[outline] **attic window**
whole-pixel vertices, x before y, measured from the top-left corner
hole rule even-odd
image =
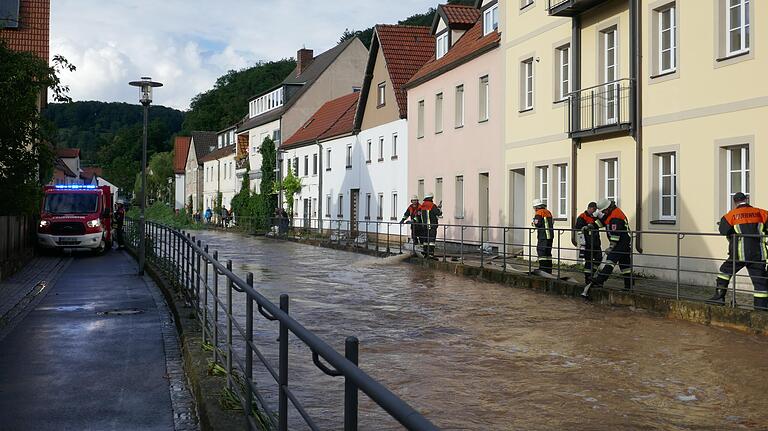
[[[448,51],[449,45],[448,33],[447,32],[437,37],[436,42],[436,59],[442,58]]]
[[[386,83],[382,82],[378,84],[377,91],[377,107],[381,107],[385,105],[386,103],[385,93]]]
[[[19,28],[19,14],[20,0],[0,0],[0,28]]]
[[[485,11],[483,15],[484,27],[484,35],[487,35],[494,31],[498,30],[498,3],[492,6]]]

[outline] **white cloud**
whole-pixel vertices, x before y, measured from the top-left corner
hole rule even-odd
[[[229,70],[244,68],[258,61],[294,57],[297,49],[305,46],[319,53],[333,46],[345,28],[360,30],[378,23],[391,23],[434,6],[438,3],[430,0],[399,0],[392,2],[377,0],[224,0],[217,2],[198,0],[167,0],[151,2],[144,0],[114,0],[99,2],[83,0],[56,0],[51,3],[51,53],[63,55],[78,67],[76,72],[63,74],[63,83],[70,86],[72,99],[135,102],[139,93],[126,83],[131,80],[148,75],[166,85],[155,93],[155,103],[187,110],[192,96],[211,88],[217,78]]]

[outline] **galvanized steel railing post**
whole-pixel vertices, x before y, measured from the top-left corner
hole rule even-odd
[[[214,265],[212,266],[214,273],[213,272],[214,281],[213,283],[214,287],[213,300],[214,298],[213,315],[213,341],[214,363],[219,364],[218,350],[219,342],[219,336],[218,319],[220,299],[219,300],[218,279],[219,272]],[[218,261],[218,251],[216,250],[213,254],[214,263]]]
[[[679,300],[680,298],[680,286],[681,254],[681,242],[683,235],[678,233],[676,236],[676,299]]]
[[[506,268],[507,246],[507,236],[508,228],[504,226],[503,231],[503,236],[502,240],[503,244],[502,265],[502,272],[506,272]]]
[[[482,226],[480,228],[480,268],[484,268],[484,230]]]
[[[207,259],[204,257],[204,268],[203,277],[204,281],[203,285],[204,289],[203,294],[202,321],[202,340],[203,344],[207,344],[207,333],[208,329],[207,325],[208,311],[208,268],[209,264]],[[204,250],[206,255],[208,255],[209,249],[208,245],[205,245]]]
[[[447,226],[443,226],[443,262],[446,262],[447,258],[447,244],[446,240],[447,236]]]
[[[349,378],[345,378],[345,395],[344,418],[344,431],[357,431],[358,427],[358,389]],[[345,357],[357,366],[359,361],[359,340],[355,337],[347,337],[345,341]]]
[[[738,257],[737,251],[737,247],[739,240],[739,235],[737,232],[734,236],[731,258],[732,262],[732,275],[733,289],[733,293],[731,301],[731,307],[735,308],[736,304],[737,282],[736,265],[736,261]]]
[[[253,299],[250,295],[246,293],[246,323],[245,346],[245,379],[246,405],[247,411],[245,412],[246,418],[246,426],[247,428],[251,425],[249,419],[252,413],[253,395],[250,383],[253,377],[253,351],[251,347],[253,340]],[[247,273],[246,282],[249,287],[253,288],[253,273]]]
[[[233,316],[232,310],[233,310],[232,296],[233,286],[231,278],[228,275],[226,283],[227,289],[226,296],[227,300],[226,333],[226,342],[227,354],[226,361],[227,383],[227,388],[231,391],[233,382],[232,375],[232,352],[233,348],[232,344],[233,336],[233,326],[232,322]],[[228,258],[226,265],[227,270],[231,272],[232,270],[232,260]]]
[[[528,251],[529,249],[528,258],[528,269],[529,273],[532,272],[532,234],[533,230],[530,228],[528,228]]]
[[[460,263],[464,264],[463,254],[464,256],[464,234],[465,226],[461,226],[460,233]]]
[[[200,300],[201,262],[201,255],[195,250],[194,252],[196,256],[195,292],[195,302],[197,311],[199,312]],[[199,249],[202,244],[200,240],[196,240],[197,246]]]
[[[278,427],[279,431],[288,431],[288,400],[287,396],[288,380],[288,326],[281,320],[279,324],[279,370],[278,417]],[[288,315],[289,311],[289,296],[283,293],[280,297],[280,309]]]
[[[390,224],[388,221],[386,225],[387,226],[386,235],[386,252],[388,256],[391,252],[390,247]]]
[[[557,277],[560,278],[561,274],[561,237],[563,233],[563,231],[562,230],[558,230],[558,234],[557,255],[557,262],[558,266],[557,271]]]

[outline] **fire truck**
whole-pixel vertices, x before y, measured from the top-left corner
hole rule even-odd
[[[38,239],[38,247],[45,249],[88,249],[99,255],[112,247],[112,223],[113,199],[109,186],[83,185],[56,185],[44,187],[37,235]]]

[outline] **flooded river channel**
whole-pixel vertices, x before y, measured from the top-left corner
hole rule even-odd
[[[639,311],[593,305],[579,301],[485,283],[400,263],[397,258],[381,259],[322,248],[231,233],[203,232],[196,234],[224,259],[233,259],[235,273],[254,272],[256,289],[277,304],[280,292],[291,295],[290,314],[343,353],[344,337],[355,334],[360,340],[360,367],[445,430],[677,430],[768,429],[768,339],[651,316]],[[323,429],[342,429],[343,380],[325,376],[311,364],[311,353],[295,337],[291,341],[290,384]],[[400,429],[361,393],[360,430]],[[277,366],[277,326],[260,318],[255,323],[257,343]],[[264,395],[274,404],[276,386],[261,367],[255,366]],[[292,410],[291,429],[303,429],[298,413]],[[244,315],[242,297],[236,294],[236,314]]]

